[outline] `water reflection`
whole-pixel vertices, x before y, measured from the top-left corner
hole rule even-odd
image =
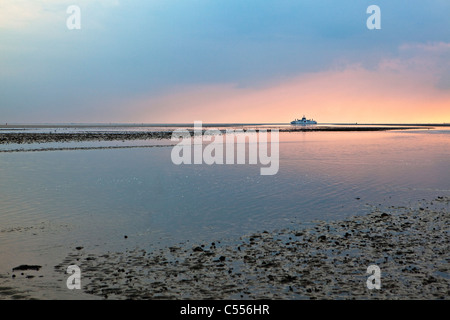
[[[82,150],[46,152],[0,153],[0,269],[23,263],[28,263],[30,258],[44,262],[75,244],[101,251],[136,246],[151,247],[188,240],[192,242],[238,235],[251,231],[284,227],[292,221],[308,221],[314,219],[334,219],[370,211],[373,204],[407,204],[422,198],[450,194],[450,130],[418,130],[391,132],[330,132],[280,133],[280,169],[276,176],[261,176],[258,165],[174,165],[170,159],[171,147],[132,149]]]

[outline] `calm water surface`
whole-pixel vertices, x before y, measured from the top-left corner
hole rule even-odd
[[[260,165],[174,165],[171,160],[172,147],[120,149],[0,153],[0,274],[20,264],[39,264],[52,267],[64,258],[68,250],[80,246],[99,252],[137,247],[149,249],[181,242],[195,243],[239,236],[248,232],[284,228],[292,222],[310,221],[316,219],[337,219],[370,212],[374,205],[417,205],[417,200],[450,195],[450,130],[426,130],[373,132],[328,132],[280,133],[280,170],[275,176],[260,176]]]

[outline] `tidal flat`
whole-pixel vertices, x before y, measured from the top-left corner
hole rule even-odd
[[[66,265],[77,264],[83,272],[84,293],[103,299],[329,299],[450,299],[450,214],[448,210],[450,198],[438,196],[435,200],[413,208],[391,206],[388,210],[375,210],[370,214],[332,222],[315,221],[307,225],[299,224],[290,228],[269,231],[265,230],[243,236],[238,239],[219,240],[209,243],[182,243],[150,252],[137,248],[120,252],[106,252],[102,255],[93,254],[80,248],[68,254],[62,263],[54,267],[56,272],[65,272]],[[381,270],[381,289],[368,289],[366,283],[368,278],[367,267],[376,264]]]

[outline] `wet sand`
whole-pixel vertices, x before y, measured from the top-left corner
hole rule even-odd
[[[292,227],[280,230],[263,231],[247,235],[237,239],[219,240],[208,243],[184,243],[150,252],[138,248],[121,252],[107,252],[101,255],[91,253],[81,248],[74,249],[62,262],[55,267],[55,271],[63,274],[68,265],[75,264],[81,268],[83,276],[83,291],[94,298],[109,299],[450,299],[450,293],[450,197],[440,196],[428,203],[421,202],[417,207],[391,207],[383,211],[377,208],[369,215],[352,217],[344,220],[328,222],[299,223]],[[366,272],[368,265],[377,264],[381,270],[381,289],[369,290],[365,284],[369,276]]]

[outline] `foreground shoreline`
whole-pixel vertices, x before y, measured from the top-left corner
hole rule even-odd
[[[69,265],[78,265],[82,273],[82,286],[81,295],[74,295],[74,290],[62,289],[60,299],[137,299],[191,300],[220,299],[252,300],[256,299],[283,300],[328,299],[410,299],[445,300],[450,299],[450,196],[438,196],[433,200],[410,207],[391,207],[381,210],[375,207],[372,213],[329,222],[319,221],[297,223],[286,229],[256,232],[231,240],[223,239],[208,243],[193,243],[187,242],[148,251],[142,248],[97,254],[81,247],[74,248],[53,267],[53,273],[62,288],[67,277],[66,270]],[[37,284],[33,288],[25,289],[41,277],[38,266],[31,266],[38,271],[23,271],[24,266],[14,266],[12,273],[0,274],[0,279],[10,279],[0,287],[0,299],[47,299],[48,295],[39,291],[45,289]],[[369,290],[365,284],[368,278],[367,267],[374,264],[381,268],[381,290]]]
[[[138,248],[121,252],[109,252],[99,256],[82,250],[73,250],[60,265],[55,266],[55,272],[64,273],[67,265],[76,264],[83,270],[84,293],[103,299],[282,299],[286,300],[315,299],[450,299],[450,216],[449,209],[450,197],[439,196],[429,203],[422,203],[415,208],[391,207],[387,210],[374,209],[372,213],[331,222],[317,221],[312,225],[299,224],[293,228],[252,233],[229,243],[218,241],[194,244],[188,242],[150,252]],[[369,290],[366,285],[368,265],[377,264],[381,270],[381,290]]]

